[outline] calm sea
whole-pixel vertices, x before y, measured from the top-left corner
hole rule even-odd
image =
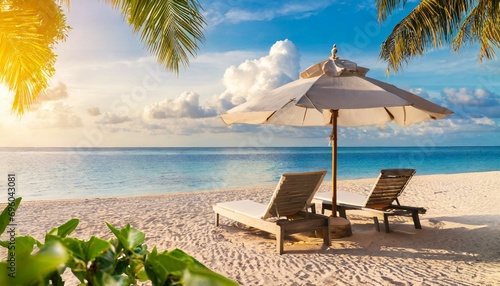
[[[106,197],[184,192],[253,186],[274,185],[282,173],[310,171],[324,169],[330,171],[325,180],[331,180],[331,147],[281,147],[279,148],[100,148],[82,151],[77,151],[70,148],[0,148],[0,202],[7,201],[7,182],[8,174],[15,174],[17,191],[16,196],[22,196],[24,200],[46,200],[76,198]],[[338,154],[338,179],[376,178],[382,168],[416,168],[417,175],[432,174],[443,174],[500,170],[500,147],[387,147],[362,148],[340,147]]]

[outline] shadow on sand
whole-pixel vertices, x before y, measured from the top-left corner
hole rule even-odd
[[[353,256],[381,256],[397,258],[414,258],[438,260],[500,262],[500,215],[483,215],[447,216],[427,218],[421,218],[423,229],[415,229],[411,220],[407,218],[395,218],[390,221],[391,233],[376,232],[371,218],[353,215],[349,217],[352,225],[353,235],[342,239],[332,239],[332,247],[325,247],[319,235],[314,233],[306,233],[289,236],[285,239],[285,253],[290,254],[308,254],[312,253],[334,255],[345,254]],[[237,235],[241,238],[248,241],[253,236],[257,236],[263,240],[256,243],[272,252],[275,247],[275,236],[265,232],[238,224],[226,227],[225,230]]]

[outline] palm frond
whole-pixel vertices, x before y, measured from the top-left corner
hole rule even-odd
[[[72,1],[69,0],[56,0],[56,3],[61,6],[64,5],[69,7],[70,6],[70,2]]]
[[[17,111],[18,114],[23,114],[26,108],[33,103],[33,102],[47,84],[47,78],[43,77],[44,72],[41,67],[47,66],[49,59],[53,54],[44,43],[43,36],[37,32],[36,26],[40,23],[37,12],[33,11],[14,11],[5,9],[0,12],[3,15],[0,18],[0,82],[6,84],[9,89],[14,92],[14,101],[12,109]]]
[[[156,56],[157,60],[168,69],[177,73],[179,72],[180,66],[187,66],[189,62],[189,56],[196,56],[198,49],[198,43],[204,42],[203,28],[205,20],[201,13],[201,7],[197,0],[160,0],[152,1],[130,0],[104,0],[120,11],[133,28],[134,32],[140,34],[140,39],[151,53]]]
[[[452,43],[452,47],[454,51],[458,52],[463,45],[469,43],[469,44],[480,43],[479,57],[479,61],[481,61],[485,58],[491,59],[496,55],[494,47],[500,48],[500,1],[484,1],[478,1],[477,4],[464,19]]]
[[[52,50],[55,43],[64,39],[68,28],[65,24],[65,19],[58,5],[52,1],[3,1],[0,5],[0,83],[4,83],[14,94],[14,99],[12,110],[21,115],[26,111],[46,88],[49,80],[54,75],[54,65],[56,57]]]
[[[428,49],[442,47],[443,45],[452,41],[453,37],[459,26],[464,15],[469,11],[472,0],[423,0],[401,22],[397,24],[387,39],[383,42],[379,57],[388,62],[387,74],[391,71],[397,72],[401,69],[403,64],[408,62],[416,56],[420,56]]]
[[[405,6],[407,2],[407,0],[376,0],[376,5],[378,12],[378,20],[381,22],[385,21],[393,12],[396,8]]]

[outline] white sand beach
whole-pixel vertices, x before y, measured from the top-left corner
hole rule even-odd
[[[76,200],[22,202],[16,216],[20,234],[29,234],[42,241],[46,232],[72,218],[80,218],[80,224],[71,236],[87,239],[94,235],[111,239],[112,235],[105,224],[105,220],[120,228],[127,223],[146,233],[146,242],[150,247],[157,246],[159,250],[179,248],[193,256],[209,268],[238,282],[242,285],[500,285],[500,172],[485,172],[447,175],[416,175],[400,198],[402,204],[427,208],[427,213],[420,216],[423,229],[415,229],[410,218],[390,217],[392,233],[376,232],[372,219],[355,211],[347,213],[354,233],[351,237],[332,240],[332,246],[328,248],[322,245],[322,239],[307,234],[287,237],[284,255],[277,255],[275,237],[221,217],[221,227],[215,227],[212,205],[219,202],[243,199],[250,199],[263,203],[268,202],[274,186],[151,196]],[[366,195],[376,178],[368,179],[339,181],[339,189]],[[328,191],[331,183],[325,182],[319,191]],[[3,258],[6,252],[0,252]]]

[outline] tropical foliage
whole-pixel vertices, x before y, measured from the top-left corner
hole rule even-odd
[[[69,5],[70,0],[0,0],[0,84],[5,84],[14,95],[14,100],[12,109],[20,115],[24,113],[47,87],[50,79],[55,72],[54,67],[56,56],[53,51],[55,44],[66,39],[70,28],[66,24],[65,16],[60,5]],[[129,0],[103,0],[121,13],[126,21],[133,27],[133,31],[139,35],[146,48],[169,70],[178,73],[181,66],[188,66],[190,56],[195,56],[198,50],[198,43],[205,39],[202,32],[205,21],[201,13],[201,8],[197,0],[159,0],[151,1]]]
[[[500,1],[496,0],[423,0],[402,20],[396,25],[391,33],[383,43],[380,54],[380,58],[388,62],[387,72],[393,71],[398,72],[404,63],[408,63],[411,59],[422,54],[430,48],[437,48],[449,44],[456,53],[466,44],[479,44],[479,52],[478,57],[481,62],[485,58],[491,59],[495,57],[495,48],[500,48]],[[376,0],[379,21],[384,21],[398,8],[405,5],[408,0]]]
[[[194,258],[178,249],[160,252],[154,247],[150,252],[144,243],[145,234],[127,224],[123,229],[117,229],[107,222],[108,227],[115,236],[114,239],[106,240],[93,236],[87,241],[68,236],[78,227],[79,219],[72,219],[64,224],[51,230],[46,234],[44,244],[29,236],[17,236],[16,232],[8,234],[9,240],[0,242],[0,245],[8,249],[7,259],[0,261],[0,285],[24,286],[37,285],[64,285],[65,283],[61,275],[68,267],[82,285],[137,285],[141,282],[149,281],[153,285],[226,285],[231,286],[239,284],[208,269]],[[20,203],[21,197],[14,201],[10,202],[0,216],[0,235],[5,231]],[[8,232],[14,231],[10,227]]]
[[[56,43],[65,39],[68,31],[61,8],[53,1],[25,0],[0,0],[0,84],[5,84],[14,94],[13,110],[20,114],[35,101],[39,94],[47,87],[49,79],[53,76],[56,57],[52,49]]]

